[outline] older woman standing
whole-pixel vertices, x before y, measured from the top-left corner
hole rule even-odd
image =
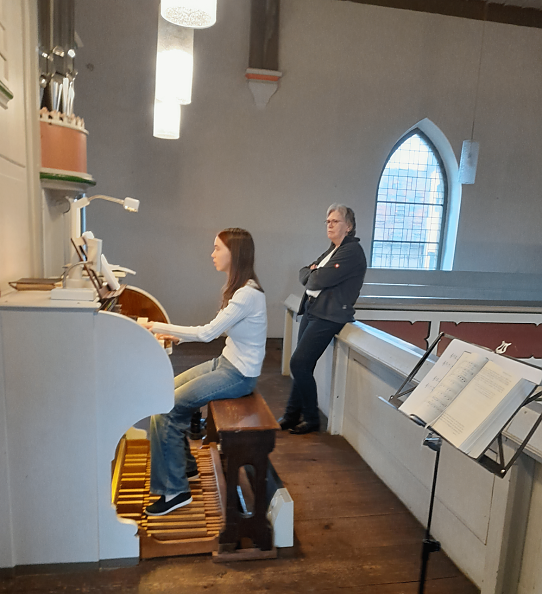
[[[332,242],[328,250],[310,265],[302,268],[299,274],[300,282],[306,287],[298,314],[303,314],[299,329],[297,346],[290,360],[290,368],[293,378],[291,391],[284,415],[278,422],[283,430],[290,429],[291,434],[304,434],[320,430],[316,384],[313,374],[317,362],[334,336],[341,330],[346,323],[354,320],[354,306],[362,286],[367,266],[364,252],[355,233],[355,216],[353,210],[341,204],[333,204],[328,208],[326,223],[328,237]]]

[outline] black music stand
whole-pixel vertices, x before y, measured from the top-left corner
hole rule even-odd
[[[541,401],[542,389],[539,385],[508,420],[483,453],[478,459],[470,458],[498,477],[503,478],[522,452],[536,430],[542,422],[542,413],[540,413],[527,435],[508,462],[505,459],[502,438],[502,432],[510,423],[521,408],[535,401]],[[441,547],[440,542],[433,538],[430,533],[434,504],[441,446],[444,439],[429,427],[430,431],[424,440],[423,445],[428,447],[436,453],[435,458],[427,524],[422,545],[422,550],[419,587],[418,594],[424,594],[427,568],[430,553],[440,551]],[[432,343],[396,392],[387,400],[381,397],[378,398],[398,410],[405,399],[415,388],[412,384],[416,375],[442,338],[454,339],[458,338],[445,333],[440,333],[436,340]],[[487,456],[486,452],[488,452],[495,440],[497,444],[497,460]],[[421,426],[427,426],[421,419],[410,417],[415,423]],[[532,367],[537,367],[522,361],[517,362]],[[500,353],[498,355],[511,359],[505,355]],[[488,349],[479,345],[473,345],[480,348]],[[411,387],[406,388],[410,383]]]

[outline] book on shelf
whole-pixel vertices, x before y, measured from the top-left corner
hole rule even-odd
[[[423,425],[428,426],[446,440],[472,458],[480,457],[542,380],[542,370],[500,356],[492,352],[458,340],[453,340],[430,371],[399,408],[404,413]]]
[[[9,285],[18,291],[30,290],[33,291],[50,291],[56,286],[60,286],[62,281],[60,277],[55,278],[21,278],[16,281],[10,281]]]

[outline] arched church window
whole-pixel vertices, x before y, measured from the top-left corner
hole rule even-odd
[[[439,153],[429,138],[418,127],[401,138],[391,151],[381,175],[378,187],[371,256],[371,266],[375,268],[394,268],[428,270],[435,270],[441,268],[448,196],[448,185],[446,171]]]

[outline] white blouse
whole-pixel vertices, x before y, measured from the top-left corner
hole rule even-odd
[[[323,267],[331,258],[335,252],[338,248],[336,247],[333,251],[328,254],[318,265],[317,268]],[[313,297],[318,297],[319,293],[320,295],[321,290],[306,290],[307,295],[309,295]]]
[[[256,377],[260,375],[265,352],[267,329],[266,300],[263,292],[256,288],[254,281],[249,281],[246,285],[237,290],[228,303],[211,322],[202,326],[181,326],[155,322],[152,327],[152,333],[168,334],[180,339],[185,342],[209,342],[223,334],[227,334],[226,344],[221,354],[246,377]]]

